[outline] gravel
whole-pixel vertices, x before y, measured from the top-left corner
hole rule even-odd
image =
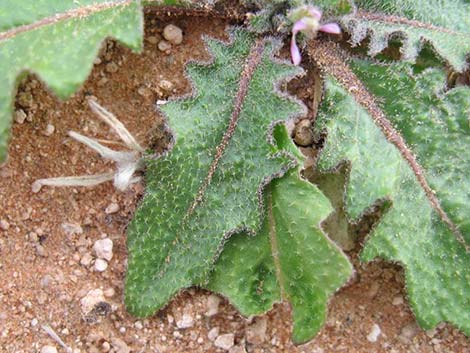
[[[177,325],[178,329],[184,329],[189,328],[194,326],[194,319],[190,314],[184,313],[186,314],[183,314],[182,318],[176,322],[176,327]]]
[[[212,294],[208,296],[207,301],[207,310],[205,314],[206,316],[211,317],[215,315],[219,312],[219,307],[221,300],[222,299],[218,296],[214,294]]]
[[[113,214],[118,212],[120,208],[118,204],[116,203],[112,203],[108,205],[105,210],[105,213],[109,215],[109,214]]]
[[[100,239],[95,242],[93,248],[94,251],[97,257],[97,258],[102,259],[109,261],[112,259],[113,255],[113,241],[109,238],[103,238],[105,239]]]
[[[208,333],[208,339],[212,341],[213,341],[218,337],[219,333],[219,327],[215,327],[211,329]]]
[[[107,269],[108,265],[108,263],[104,260],[99,258],[95,260],[95,262],[94,266],[95,270],[99,272],[103,272]]]
[[[314,140],[314,135],[311,121],[307,119],[303,119],[305,120],[302,120],[296,125],[295,130],[294,140],[298,145],[303,146],[308,146],[312,144]]]
[[[166,40],[172,44],[177,45],[181,44],[183,40],[183,34],[182,30],[178,27],[172,24],[166,25],[163,31],[163,36]]]
[[[266,317],[260,317],[252,324],[247,328],[246,333],[246,339],[248,343],[255,345],[259,345],[266,341],[266,337],[267,325],[267,321]]]
[[[229,350],[234,346],[234,339],[235,337],[233,333],[228,333],[230,334],[223,334],[218,336],[213,344],[217,347],[228,351]]]
[[[378,325],[374,323],[372,326],[370,331],[367,337],[367,340],[372,343],[377,342],[378,339],[381,333],[381,329],[380,329],[379,325]]]
[[[85,314],[89,313],[94,309],[96,305],[102,302],[106,302],[103,292],[101,289],[94,289],[90,291],[80,300],[81,311]]]
[[[40,352],[43,353],[58,353],[57,349],[53,346],[49,345],[46,345],[42,347]]]

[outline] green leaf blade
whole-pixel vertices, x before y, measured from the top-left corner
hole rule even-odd
[[[359,217],[365,209],[373,204],[372,200],[389,199],[392,204],[370,236],[361,255],[363,261],[369,261],[377,257],[400,262],[404,266],[410,303],[422,328],[431,328],[443,321],[451,322],[466,333],[470,333],[469,297],[470,257],[461,243],[433,206],[408,163],[394,145],[388,141],[367,110],[356,102],[354,97],[330,77],[327,83],[327,93],[319,117],[321,124],[328,132],[327,143],[319,161],[321,167],[327,169],[345,160],[351,161],[351,173],[346,192],[347,210],[352,218]],[[423,77],[416,79],[401,65],[391,65],[388,69],[357,60],[353,66],[370,90],[382,104],[387,116],[396,126],[417,153],[418,160],[432,169],[433,163],[443,157],[445,150],[433,155],[426,149],[436,152],[434,142],[440,147],[448,136],[440,136],[436,130],[441,128],[436,122],[437,117],[450,121],[461,116],[461,107],[452,107],[455,95],[463,94],[458,90],[438,99],[432,95],[437,92],[430,87],[443,86],[442,74],[435,76],[430,72],[431,86]],[[460,164],[466,166],[466,158],[457,154]],[[422,140],[412,138],[412,132],[421,136]],[[387,82],[384,83],[382,73],[386,70]],[[434,177],[448,179],[445,174],[440,176],[436,173]],[[412,86],[413,90],[403,90],[407,86]],[[428,119],[433,123],[426,125]],[[410,130],[409,125],[416,125]],[[417,89],[421,84],[423,90]],[[454,169],[450,174],[457,173]]]
[[[269,128],[274,122],[300,113],[302,109],[298,103],[276,94],[274,86],[277,82],[298,73],[298,68],[272,61],[271,54],[276,46],[269,41],[259,41],[245,31],[235,31],[230,46],[210,40],[209,45],[214,56],[214,64],[207,66],[189,66],[189,72],[194,80],[196,95],[180,101],[171,102],[163,107],[176,140],[173,149],[159,160],[149,162],[147,174],[147,194],[128,231],[129,267],[126,283],[126,302],[130,311],[139,316],[146,316],[165,305],[170,298],[182,288],[205,283],[225,239],[233,233],[245,229],[254,232],[260,228],[261,194],[264,185],[274,176],[282,174],[295,163],[292,157],[286,154],[275,154],[270,138]]]
[[[61,4],[23,1],[2,5],[0,12],[12,20],[3,26],[5,32],[0,32],[0,73],[3,78],[0,83],[0,161],[4,160],[6,156],[8,133],[11,122],[12,102],[17,83],[17,77],[24,72],[35,72],[59,97],[66,98],[79,88],[90,72],[101,43],[106,37],[113,37],[134,50],[140,50],[143,30],[142,10],[138,2],[130,1],[89,1],[79,5],[72,1],[60,2]],[[36,14],[34,17],[26,11],[13,12],[13,9],[20,5]],[[11,27],[22,23],[23,27]]]
[[[410,0],[391,1],[373,0],[362,0],[356,2],[359,11],[353,15],[344,17],[342,23],[351,34],[351,42],[355,45],[359,43],[370,34],[369,55],[376,55],[387,47],[389,39],[395,36],[401,38],[403,43],[401,50],[404,59],[414,61],[419,52],[425,43],[430,43],[436,52],[457,71],[464,71],[467,66],[467,61],[470,50],[470,5],[464,0],[457,1],[451,0],[442,1],[438,0],[427,1],[423,0],[416,1]]]
[[[352,68],[370,92],[380,97],[382,109],[386,114],[390,121],[400,133],[416,155],[420,164],[426,173],[426,178],[439,200],[443,209],[461,232],[466,241],[470,243],[470,187],[467,176],[470,169],[470,158],[467,152],[470,145],[470,89],[462,86],[445,93],[445,73],[438,69],[430,69],[415,77],[409,65],[403,64],[396,64],[389,67],[368,64],[363,61],[353,61]]]
[[[284,300],[292,304],[294,325],[293,338],[294,343],[303,343],[311,339],[322,327],[326,318],[327,304],[329,296],[345,283],[352,273],[351,265],[341,251],[325,236],[319,225],[330,213],[332,209],[330,203],[317,187],[301,179],[299,169],[288,172],[284,177],[272,181],[267,192],[267,215],[260,232],[253,237],[242,234],[236,235],[228,241],[217,263],[207,288],[227,296],[243,315],[250,316],[266,312],[276,302]],[[282,145],[295,149],[291,142],[285,143],[290,138],[285,133]]]

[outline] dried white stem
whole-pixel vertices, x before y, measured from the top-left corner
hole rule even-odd
[[[114,161],[119,164],[120,163],[127,163],[132,162],[136,160],[136,153],[132,152],[125,152],[115,151],[101,144],[96,140],[80,134],[73,131],[69,131],[69,136],[93,149],[100,154],[103,158],[108,159]]]
[[[47,325],[41,325],[42,329],[55,341],[66,350],[67,353],[73,353],[73,350],[63,342],[63,341],[51,327]]]
[[[118,135],[128,148],[132,150],[140,152],[144,152],[144,148],[142,148],[132,135],[122,123],[111,113],[94,101],[89,99],[89,105],[93,112],[110,126]]]
[[[114,179],[116,173],[112,172],[108,173],[96,175],[89,175],[77,176],[61,177],[40,179],[36,180],[32,185],[32,191],[35,193],[39,192],[43,186],[94,186]]]

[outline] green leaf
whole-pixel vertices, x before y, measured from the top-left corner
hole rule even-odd
[[[318,164],[323,169],[329,169],[337,165],[340,161],[347,160],[351,163],[351,171],[346,192],[346,209],[352,219],[356,219],[378,199],[391,199],[391,206],[371,234],[362,253],[362,259],[367,261],[378,257],[402,263],[405,269],[409,300],[418,321],[425,328],[431,328],[443,321],[451,322],[466,333],[470,334],[470,256],[439,208],[416,175],[410,161],[404,158],[403,147],[397,148],[398,135],[387,133],[388,139],[382,130],[384,123],[378,117],[380,107],[415,153],[424,170],[423,175],[434,190],[442,207],[466,238],[470,240],[468,225],[464,215],[470,208],[468,200],[470,187],[464,180],[470,169],[469,159],[465,154],[470,146],[468,121],[470,104],[470,88],[462,87],[444,93],[444,73],[436,69],[428,70],[417,77],[413,76],[408,65],[396,64],[385,67],[358,60],[353,63],[354,70],[365,83],[370,93],[363,91],[360,84],[350,79],[349,83],[355,87],[348,91],[332,78],[328,78],[326,97],[319,116],[319,126],[327,129],[328,135],[327,142]],[[376,106],[370,99],[368,106],[359,104],[361,97],[371,93],[381,104]]]
[[[232,234],[245,229],[253,233],[261,229],[263,188],[275,176],[279,176],[295,164],[294,156],[275,152],[270,131],[274,122],[291,117],[304,111],[300,104],[277,93],[275,87],[278,82],[299,73],[299,69],[272,59],[271,55],[279,46],[271,40],[258,39],[244,31],[239,30],[232,33],[232,44],[228,45],[209,39],[208,44],[215,61],[209,66],[190,64],[187,69],[196,91],[194,96],[164,105],[163,109],[176,142],[170,152],[156,161],[149,160],[146,176],[147,185],[145,197],[128,229],[129,266],[126,283],[126,303],[130,312],[138,316],[146,316],[165,305],[170,298],[182,288],[207,282],[213,263],[222,250],[224,241]]]
[[[464,0],[357,0],[358,13],[342,18],[342,24],[351,35],[351,41],[353,45],[359,44],[366,37],[370,35],[369,54],[376,55],[386,48],[389,40],[393,37],[401,38],[403,45],[401,49],[404,59],[414,61],[417,55],[425,43],[430,43],[436,52],[457,71],[464,71],[467,66],[466,60],[470,51],[470,4]]]
[[[9,127],[11,123],[12,105],[19,76],[27,72],[36,73],[59,97],[64,98],[72,94],[88,76],[102,41],[107,37],[113,37],[135,50],[141,49],[143,23],[141,7],[138,1],[129,0],[125,1],[91,0],[76,1],[66,0],[35,1],[31,0],[3,0],[0,5],[0,87],[0,162],[5,159]]]
[[[267,213],[261,230],[254,238],[242,233],[232,237],[227,243],[217,263],[208,288],[227,297],[244,316],[258,315],[270,309],[274,303],[283,300],[288,301],[293,307],[293,341],[298,344],[308,341],[318,332],[325,322],[329,296],[345,283],[352,273],[352,268],[346,257],[325,235],[319,225],[332,211],[329,201],[316,186],[300,178],[300,168],[288,172],[284,177],[272,181],[267,189],[266,195]],[[295,149],[285,129],[278,129],[278,142],[290,149]]]

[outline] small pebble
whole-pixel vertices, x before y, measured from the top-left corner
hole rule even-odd
[[[149,43],[153,44],[157,44],[158,40],[157,37],[153,36],[149,36],[147,39]]]
[[[256,320],[256,321],[247,328],[246,333],[246,339],[248,343],[255,345],[259,345],[263,343],[266,339],[267,321],[266,317],[261,317],[257,319]]]
[[[171,44],[164,40],[161,40],[158,44],[158,49],[163,52],[166,52],[170,50],[171,48]]]
[[[402,328],[399,336],[399,340],[403,343],[408,343],[419,333],[420,329],[416,322],[412,322]]]
[[[105,239],[100,239],[95,242],[93,248],[93,249],[97,257],[109,261],[112,259],[113,255],[113,241],[109,238],[103,238]]]
[[[166,91],[170,91],[172,90],[174,86],[173,83],[167,80],[161,80],[159,83],[159,87]]]
[[[131,351],[131,350],[128,346],[122,339],[116,338],[112,338],[111,341],[111,343],[116,353],[130,353]]]
[[[115,291],[114,289],[110,287],[105,290],[104,291],[104,296],[107,297],[113,297],[115,295]]]
[[[183,314],[182,318],[176,322],[176,326],[180,329],[185,329],[194,326],[194,320],[192,316],[188,314]]]
[[[35,317],[33,320],[32,318],[30,325],[33,327],[37,326],[38,322],[38,321]]]
[[[218,296],[214,294],[211,294],[207,299],[207,312],[204,314],[209,317],[213,316],[217,314],[219,310],[219,305],[221,301],[221,298]]]
[[[107,214],[113,214],[119,211],[120,208],[118,204],[116,203],[111,203],[106,207],[105,212]]]
[[[312,144],[314,140],[314,134],[312,128],[312,124],[310,120],[309,119],[305,119],[303,120],[302,120],[296,125],[295,130],[294,140],[298,145],[303,146],[308,146]]]
[[[163,31],[163,37],[169,42],[173,44],[178,45],[182,43],[183,39],[183,34],[182,30],[178,27],[172,24],[166,25]]]
[[[214,341],[217,337],[219,334],[219,327],[215,327],[211,329],[208,333],[208,338],[209,340]]]
[[[41,257],[47,257],[47,254],[45,249],[42,245],[38,244],[36,244],[36,254]]]
[[[88,314],[90,312],[94,309],[96,305],[102,302],[106,302],[104,297],[103,292],[101,289],[96,289],[89,291],[80,301],[80,303],[81,309],[84,314]]]
[[[110,63],[106,64],[105,70],[110,73],[114,73],[118,71],[118,67],[116,63],[112,62],[108,62]]]
[[[8,230],[10,228],[10,224],[5,220],[1,219],[3,220],[0,220],[0,229],[4,230]]]
[[[143,325],[141,321],[137,321],[134,323],[134,327],[138,330],[141,330],[143,327]]]
[[[94,266],[95,270],[99,272],[103,272],[107,269],[108,265],[108,264],[105,260],[101,259],[96,259],[95,262]]]
[[[402,296],[397,296],[393,298],[392,305],[397,306],[402,305],[404,302],[404,300]]]
[[[102,352],[106,352],[105,353],[109,351],[111,349],[111,345],[108,343],[110,342],[104,341],[101,346],[101,348]]]
[[[58,352],[56,348],[54,346],[46,345],[41,348],[41,353],[56,353]]]
[[[44,132],[44,135],[47,136],[51,136],[55,131],[55,126],[51,124],[47,124],[46,128]]]
[[[217,337],[214,343],[215,346],[222,349],[227,350],[227,351],[234,346],[234,334],[232,333],[228,334],[223,334]]]
[[[80,264],[83,266],[88,267],[91,263],[93,259],[92,255],[89,253],[84,253],[80,260]]]
[[[23,109],[17,109],[19,110],[15,111],[14,118],[14,120],[16,123],[23,124],[27,117],[27,116]]]
[[[367,339],[368,341],[373,343],[377,341],[381,333],[381,329],[380,328],[377,324],[373,324],[373,325],[367,337]]]

